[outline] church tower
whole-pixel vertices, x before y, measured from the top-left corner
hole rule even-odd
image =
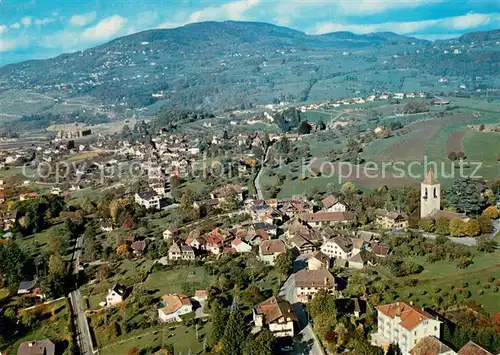
[[[441,209],[440,202],[441,198],[440,193],[440,185],[434,175],[434,174],[431,168],[427,173],[425,178],[421,185],[421,194],[420,213],[420,217],[423,218],[429,217],[433,211]]]

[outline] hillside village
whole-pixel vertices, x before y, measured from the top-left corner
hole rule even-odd
[[[360,147],[397,136],[410,125],[403,119],[427,113],[431,104],[441,110],[446,100],[421,93],[382,93],[376,96],[295,107],[269,107],[269,111],[254,113],[254,120],[290,130],[252,131],[244,116],[233,115],[219,122],[211,114],[202,115],[214,125],[191,121],[192,114],[168,112],[147,122],[123,123],[119,133],[101,134],[81,128],[49,136],[48,141],[2,150],[1,213],[0,271],[3,288],[1,322],[8,325],[0,330],[0,349],[27,355],[32,348],[45,354],[70,353],[153,353],[165,348],[172,353],[272,354],[280,353],[334,354],[344,352],[356,354],[400,353],[405,354],[443,354],[493,354],[498,352],[498,280],[499,180],[457,178],[445,187],[436,171],[427,169],[416,184],[365,189],[346,179],[339,184],[280,197],[283,182],[305,183],[321,179],[321,172],[314,169],[302,170],[299,179],[279,171],[279,163],[297,165],[303,157],[308,163],[314,154],[310,142],[325,134],[335,134],[325,145],[337,140],[350,140],[342,151],[328,153],[339,159],[359,163]],[[366,114],[362,105],[373,100],[384,106],[386,99],[401,111],[402,125],[377,123],[374,128],[359,129],[357,114]],[[347,120],[306,120],[308,112],[330,107],[353,106],[355,111],[342,111]],[[42,331],[48,321],[63,332]],[[275,185],[264,179],[264,172],[277,179]],[[31,329],[38,329],[46,338],[31,336]],[[455,114],[446,110],[435,113],[440,118]]]

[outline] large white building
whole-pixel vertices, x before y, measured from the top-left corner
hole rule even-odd
[[[162,307],[158,309],[158,313],[159,321],[164,323],[171,322],[181,322],[182,320],[181,316],[185,314],[191,313],[193,310],[193,306],[190,299],[183,295],[173,294],[170,294],[162,296]]]
[[[397,302],[392,304],[377,306],[378,318],[378,329],[377,333],[372,334],[372,345],[386,348],[391,344],[397,344],[400,348],[403,355],[409,355],[412,348],[422,339],[426,337],[433,336],[439,339],[440,335],[441,322],[427,312],[416,306],[402,302]]]

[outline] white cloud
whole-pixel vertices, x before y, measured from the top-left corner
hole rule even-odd
[[[70,21],[70,22],[73,26],[77,26],[80,27],[89,24],[95,20],[96,16],[96,12],[94,10],[93,12],[85,13],[86,14],[75,15],[71,16]]]
[[[445,24],[454,29],[459,30],[464,30],[477,27],[488,24],[491,20],[492,21],[498,20],[500,14],[479,14],[469,13],[469,14],[461,16],[452,17],[444,20]]]
[[[192,13],[185,20],[167,21],[157,26],[160,28],[169,28],[178,27],[189,23],[205,21],[228,20],[244,20],[247,11],[255,7],[259,4],[260,0],[239,0],[213,7],[207,7]]]
[[[331,22],[319,23],[308,31],[309,33],[318,34],[340,31],[348,31],[356,33],[363,34],[375,32],[388,31],[404,34],[418,33],[431,28],[446,30],[462,30],[473,29],[482,25],[488,24],[491,22],[500,23],[500,14],[495,13],[487,14],[471,14],[466,15],[432,20],[428,20],[404,22],[388,22],[376,24],[342,24]]]
[[[5,25],[0,25],[0,34],[6,32],[8,29],[9,28]]]
[[[51,23],[55,21],[55,19],[53,18],[42,18],[40,19],[35,19],[34,23],[38,26],[43,26]]]
[[[94,26],[87,29],[82,33],[82,40],[90,42],[106,40],[120,33],[127,21],[127,19],[118,15],[113,16],[109,17],[102,20]]]
[[[5,52],[14,50],[16,47],[16,42],[14,41],[0,38],[0,52]]]
[[[32,22],[32,18],[28,16],[25,17],[20,20],[22,21],[20,21],[23,26],[26,27],[26,28],[31,26]]]
[[[11,25],[10,26],[11,29],[19,29],[21,26],[19,22],[17,22]]]
[[[353,15],[361,15],[381,13],[391,10],[407,8],[415,8],[439,2],[444,0],[399,0],[395,1],[385,0],[352,0],[350,1],[340,0],[335,2],[339,12],[346,14]]]

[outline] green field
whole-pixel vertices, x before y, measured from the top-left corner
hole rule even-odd
[[[194,291],[198,289],[206,289],[213,282],[213,276],[206,273],[203,267],[198,267],[178,266],[173,270],[160,271],[150,274],[144,285],[145,289],[152,291],[155,291],[155,296],[160,297],[165,294],[174,293],[194,294]]]
[[[481,304],[485,311],[492,314],[498,310],[498,306],[499,288],[496,284],[500,278],[500,250],[494,253],[488,254],[473,252],[473,263],[465,269],[458,269],[454,262],[444,260],[433,263],[428,263],[424,257],[411,257],[410,259],[423,266],[424,270],[419,274],[401,278],[392,278],[392,282],[399,282],[396,291],[400,299],[411,301],[425,307],[433,306],[437,297],[445,298],[456,297],[457,301],[473,300]],[[464,283],[467,283],[466,289],[470,292],[470,297],[466,297],[460,294],[457,290],[464,287]],[[377,265],[377,269],[383,275],[390,277],[390,271],[383,267]],[[415,286],[407,285],[405,280],[415,279],[419,281]]]
[[[116,339],[113,344],[107,344],[100,348],[99,352],[103,355],[125,355],[136,346],[139,350],[144,349],[159,349],[169,345],[173,345],[176,354],[187,354],[191,352],[193,354],[198,354],[202,353],[205,340],[208,347],[210,343],[208,340],[211,330],[211,323],[205,323],[198,326],[197,332],[195,326],[169,325],[159,326],[142,330],[134,330],[123,336]]]

